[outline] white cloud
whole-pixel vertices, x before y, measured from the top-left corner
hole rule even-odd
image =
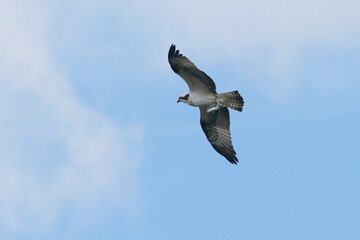
[[[307,48],[321,48],[327,51],[334,49],[346,51],[350,49],[359,48],[360,26],[360,2],[353,0],[341,1],[311,0],[285,1],[281,0],[269,1],[238,1],[234,0],[216,1],[193,1],[189,0],[177,1],[155,0],[156,1],[134,0],[128,1],[126,7],[122,4],[118,5],[119,17],[126,21],[130,31],[141,32],[145,37],[148,50],[147,56],[153,61],[163,48],[163,54],[159,58],[157,67],[168,67],[164,62],[163,58],[170,43],[176,43],[182,52],[192,59],[199,60],[204,65],[221,61],[219,57],[227,60],[231,60],[250,75],[262,72],[266,75],[262,81],[258,78],[249,80],[248,84],[274,98],[288,99],[296,89],[300,79],[296,79],[298,69],[297,64],[302,61],[303,50]],[[243,69],[250,62],[255,67],[251,69]]]
[[[131,196],[133,181],[136,177],[136,169],[140,156],[133,156],[132,152],[138,152],[142,136],[141,126],[131,126],[132,130],[119,128],[110,120],[84,105],[68,80],[60,74],[49,50],[52,46],[48,41],[49,32],[53,35],[51,14],[63,14],[67,21],[60,22],[62,32],[80,39],[94,21],[89,21],[107,14],[120,21],[119,25],[111,25],[111,31],[119,31],[126,40],[120,39],[107,49],[120,46],[121,54],[129,66],[132,62],[138,66],[140,59],[144,67],[170,70],[165,58],[169,45],[174,42],[191,59],[201,59],[201,65],[218,62],[220,57],[232,60],[240,67],[246,62],[251,62],[253,74],[263,71],[269,75],[262,80],[256,77],[252,84],[274,96],[284,95],[296,87],[296,64],[303,48],[309,45],[333,48],[348,49],[359,47],[360,19],[358,1],[279,1],[237,1],[233,0],[217,1],[168,1],[164,0],[102,1],[97,0],[58,2],[56,6],[46,1],[9,0],[0,2],[0,95],[0,220],[15,229],[28,227],[29,218],[35,225],[55,221],[63,204],[69,204],[79,209],[98,204],[103,201],[122,202]],[[134,140],[129,131],[138,133],[138,138]],[[133,54],[134,49],[142,52]],[[67,10],[72,13],[69,19]]]
[[[29,1],[1,1],[0,6],[0,27],[2,34],[0,41],[0,152],[0,221],[4,227],[16,231],[46,228],[52,225],[59,215],[63,206],[69,206],[79,211],[105,203],[121,207],[126,212],[136,193],[136,171],[141,155],[141,142],[143,131],[141,126],[128,126],[122,129],[105,117],[83,105],[70,83],[59,74],[50,53],[47,39],[48,25],[51,20],[49,16],[49,6]],[[128,133],[131,129],[138,133],[135,137]]]
[[[292,95],[301,79],[297,79],[300,64],[305,54],[303,49],[322,49],[329,52],[333,49],[342,51],[359,48],[360,26],[360,3],[354,0],[334,1],[318,0],[314,1],[306,0],[285,1],[281,0],[269,1],[238,1],[234,0],[216,1],[193,1],[189,0],[177,1],[156,0],[152,1],[141,0],[109,1],[94,0],[90,2],[79,0],[71,4],[78,15],[96,17],[111,16],[110,21],[101,23],[107,28],[111,27],[111,32],[117,32],[119,37],[116,48],[120,46],[122,56],[129,67],[138,68],[139,58],[143,62],[142,67],[145,71],[156,69],[168,72],[169,68],[166,62],[166,56],[169,45],[174,42],[184,54],[192,59],[199,65],[208,66],[226,60],[239,67],[244,75],[262,75],[262,80],[258,78],[246,80],[246,84],[274,98],[286,99]],[[93,21],[87,21],[88,17],[82,17],[69,26],[94,28]],[[249,64],[252,68],[245,68]],[[63,14],[67,11],[65,7]]]
[[[350,0],[341,2],[320,0],[314,1],[307,0],[303,1],[284,1],[280,0],[270,1],[236,1],[232,0],[218,1],[169,1],[161,0],[149,2],[142,0],[133,0],[131,6],[137,11],[121,8],[124,16],[129,17],[129,12],[133,14],[134,20],[132,24],[146,25],[149,33],[153,33],[155,37],[162,37],[166,42],[170,39],[183,41],[196,48],[205,48],[207,52],[210,47],[226,47],[230,50],[265,47],[280,48],[287,48],[317,42],[323,44],[358,44],[358,41],[353,39],[354,35],[358,36],[360,27],[358,11],[360,7],[359,1]],[[164,33],[159,35],[155,34],[160,32]]]

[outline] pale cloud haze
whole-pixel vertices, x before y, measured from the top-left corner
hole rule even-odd
[[[4,0],[0,4],[0,239],[267,239],[349,239],[360,234],[354,223],[360,220],[358,177],[359,161],[358,138],[360,71],[360,3],[356,1],[194,1],[136,0],[46,1]],[[167,60],[167,53],[172,42],[186,56],[216,81],[219,92],[238,89],[245,98],[244,113],[230,111],[233,142],[240,161],[238,167],[229,164],[211,148],[200,128],[198,110],[176,102],[178,96],[188,90],[185,82],[170,69]]]
[[[306,80],[297,77],[300,71],[308,48],[316,52],[324,52],[330,48],[335,52],[359,48],[360,30],[359,2],[350,0],[346,1],[236,1],[229,0],[223,1],[148,1],[137,0],[125,2],[114,3],[114,14],[127,24],[116,30],[121,31],[125,29],[132,34],[138,35],[148,40],[143,43],[145,50],[146,61],[152,66],[166,70],[166,66],[161,58],[167,53],[163,46],[175,43],[181,48],[186,50],[186,56],[190,55],[192,60],[205,64],[216,64],[224,59],[233,61],[234,67],[240,68],[244,73],[251,75],[264,74],[264,81],[252,79],[248,84],[279,103],[298,95],[297,89],[301,82]],[[313,86],[318,86],[318,82],[323,82],[322,87],[326,87],[328,80],[319,78]],[[350,79],[345,78],[341,80],[344,84],[349,84]],[[251,62],[252,68],[243,68]],[[127,55],[131,55],[132,47]],[[158,55],[161,50],[163,54]]]
[[[43,227],[51,227],[65,205],[72,206],[74,210],[99,206],[104,203],[120,207],[127,202],[136,202],[136,170],[142,153],[140,149],[135,153],[130,153],[139,147],[143,133],[143,127],[129,124],[122,129],[110,120],[83,104],[72,87],[70,82],[58,73],[55,61],[50,54],[47,36],[48,29],[51,25],[45,9],[40,6],[36,7],[28,2],[10,1],[1,6],[1,27],[3,36],[0,41],[1,82],[0,123],[1,132],[0,141],[1,180],[0,189],[0,204],[2,225],[15,231],[33,228],[41,232]],[[127,203],[124,211],[131,211]],[[136,134],[129,134],[130,130]],[[127,144],[132,141],[132,145]]]

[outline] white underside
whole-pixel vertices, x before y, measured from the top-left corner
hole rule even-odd
[[[199,107],[204,107],[208,108],[207,112],[210,112],[218,109],[221,107],[217,101],[216,95],[214,94],[201,94],[193,92],[189,94],[189,96],[188,100],[186,103],[189,105]]]
[[[190,92],[188,100],[188,104],[192,106],[206,106],[213,105],[215,102],[216,104],[216,98],[214,94],[208,94],[206,95],[193,92]]]

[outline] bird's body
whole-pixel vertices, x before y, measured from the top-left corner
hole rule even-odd
[[[237,157],[232,145],[230,130],[230,120],[228,107],[238,111],[242,111],[244,103],[242,96],[236,91],[218,94],[216,91],[216,86],[214,82],[207,74],[200,70],[188,59],[181,54],[176,49],[175,45],[171,45],[168,55],[168,60],[173,71],[182,77],[186,82],[189,87],[190,92],[179,97],[178,102],[183,102],[191,106],[199,107],[201,116],[200,119],[201,126],[207,138],[215,150],[226,158],[231,163],[236,164],[238,161]]]
[[[211,93],[203,94],[196,92],[190,92],[189,95],[188,99],[186,103],[191,106],[197,107],[208,106],[216,104],[216,94]]]

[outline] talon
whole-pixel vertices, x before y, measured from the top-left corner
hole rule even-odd
[[[211,112],[217,110],[221,107],[220,105],[216,105],[212,107],[207,110],[207,112]]]

